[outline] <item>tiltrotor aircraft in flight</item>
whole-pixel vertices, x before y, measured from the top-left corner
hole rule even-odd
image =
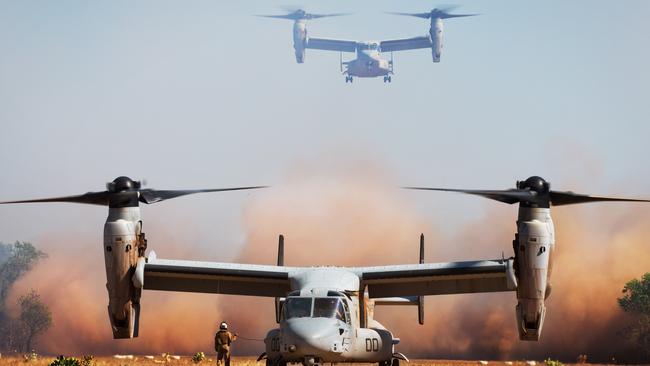
[[[552,206],[602,201],[625,201],[650,202],[645,200],[592,196],[551,190],[548,182],[534,175],[509,190],[474,190],[419,187],[404,187],[410,189],[459,192],[477,195],[510,204],[519,203],[517,227],[513,243],[513,256],[499,259],[442,263],[424,263],[424,240],[421,235],[419,263],[396,265],[360,267],[297,267],[284,265],[284,239],[280,236],[277,265],[269,265],[159,259],[153,251],[147,252],[148,244],[143,231],[139,203],[149,204],[194,193],[261,188],[255,187],[191,190],[158,190],[141,188],[141,184],[126,177],[119,177],[107,185],[107,190],[74,196],[7,202],[0,203],[69,202],[108,206],[108,216],[105,224],[103,245],[108,293],[108,313],[114,338],[138,337],[142,290],[176,291],[270,297],[275,298],[277,328],[269,330],[264,340],[266,349],[259,359],[265,358],[268,366],[284,366],[288,363],[301,363],[306,366],[320,365],[326,362],[372,362],[384,366],[398,366],[406,357],[394,349],[400,339],[374,319],[374,306],[403,304],[417,306],[420,325],[424,322],[424,296],[450,294],[514,291],[518,300],[515,311],[520,340],[539,341],[546,312],[545,302],[551,291],[550,278],[554,251],[556,246],[551,210]]]
[[[301,9],[282,15],[261,15],[265,17],[293,20],[293,45],[297,63],[303,63],[305,59],[305,49],[313,49],[340,52],[340,65],[341,71],[346,77],[346,82],[352,83],[355,77],[369,78],[383,76],[384,82],[391,82],[394,73],[392,52],[397,51],[431,48],[433,62],[440,62],[442,47],[443,19],[472,16],[478,14],[452,14],[448,12],[457,7],[439,7],[425,13],[392,13],[400,15],[406,15],[430,19],[430,27],[428,35],[404,39],[399,39],[380,41],[363,41],[330,39],[309,37],[307,33],[306,22],[308,20],[334,16],[347,15],[345,14],[310,14]],[[349,61],[343,61],[342,52],[349,52],[356,53],[356,58]],[[384,59],[381,54],[391,52],[391,59]]]

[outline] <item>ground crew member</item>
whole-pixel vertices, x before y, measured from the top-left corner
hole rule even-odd
[[[234,334],[228,331],[228,325],[224,320],[219,327],[219,331],[215,335],[215,350],[217,353],[217,366],[222,365],[220,361],[224,361],[224,366],[230,366],[231,352],[231,345],[237,338],[237,334]]]

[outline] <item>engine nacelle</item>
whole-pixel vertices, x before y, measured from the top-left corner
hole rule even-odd
[[[554,249],[554,229],[549,208],[541,208],[519,207],[518,232],[513,243],[515,255],[515,271],[518,278],[517,296],[518,300],[516,311],[519,334],[521,340],[537,341],[540,337],[546,310],[544,302],[550,292],[550,279],[552,256]]]
[[[142,227],[139,207],[132,207],[110,208],[108,217],[104,227],[104,252],[107,283],[106,285],[109,297],[108,312],[114,339],[138,337],[141,288],[135,288],[132,279],[139,256],[143,258],[146,247],[146,241],[141,231]]]
[[[431,21],[430,32],[430,36],[432,44],[432,60],[436,63],[440,62],[442,49],[443,23],[442,19],[438,18],[432,18]]]
[[[307,40],[307,36],[306,23],[304,20],[295,20],[293,28],[293,46],[295,51],[295,55],[297,63],[304,63],[305,55],[305,49]]]

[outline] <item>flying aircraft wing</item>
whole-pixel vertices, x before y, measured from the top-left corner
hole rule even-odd
[[[150,254],[147,262],[138,263],[134,277],[134,283],[139,274],[144,289],[153,290],[191,292],[270,297],[284,297],[290,290],[289,273],[290,267],[263,265],[206,262],[194,261],[157,259],[154,255]]]
[[[357,43],[356,41],[314,38],[309,37],[307,41],[305,48],[312,49],[327,50],[331,51],[348,52],[355,52],[357,47]]]
[[[388,52],[408,50],[417,49],[427,48],[431,48],[432,44],[431,40],[429,36],[420,36],[422,37],[417,37],[405,39],[390,40],[382,41],[380,43],[380,52]]]
[[[370,298],[376,298],[414,296],[507,291],[516,290],[517,283],[513,268],[513,258],[505,260],[496,260],[400,265],[355,268],[363,283],[367,286]]]

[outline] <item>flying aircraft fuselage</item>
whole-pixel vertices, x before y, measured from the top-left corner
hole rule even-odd
[[[346,14],[312,14],[300,9],[281,15],[262,15],[263,17],[293,20],[293,45],[297,63],[304,63],[306,49],[342,52],[356,52],[356,59],[344,62],[341,55],[340,64],[341,70],[345,76],[345,81],[352,84],[354,77],[370,78],[383,76],[384,82],[391,82],[393,73],[393,52],[430,48],[433,62],[438,63],[441,59],[443,24],[443,19],[472,16],[477,14],[453,14],[448,12],[455,6],[448,6],[440,8],[435,8],[428,12],[422,13],[395,13],[393,14],[412,16],[430,20],[430,27],[427,35],[408,38],[394,39],[370,42],[363,42],[359,41],[311,37],[307,35],[306,20],[342,15]],[[382,58],[379,53],[391,53],[390,61]]]
[[[365,77],[375,77],[389,75],[393,73],[389,61],[381,58],[379,51],[379,46],[378,42],[369,42],[358,47],[357,48],[356,55],[357,57],[353,60],[345,62],[346,68],[345,73],[350,76]]]

